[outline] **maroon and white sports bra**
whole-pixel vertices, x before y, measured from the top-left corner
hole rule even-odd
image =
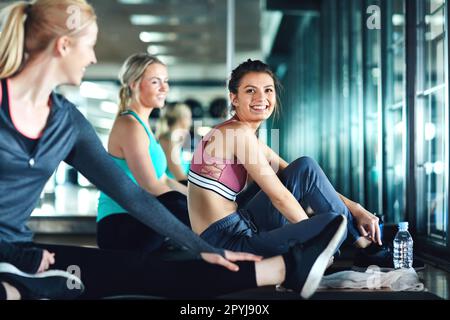
[[[232,121],[238,121],[234,118],[232,118],[215,127],[206,135],[202,139],[194,152],[188,176],[188,181],[199,187],[213,191],[231,201],[235,201],[238,193],[242,191],[246,184],[247,178],[247,172],[244,166],[238,162],[237,158],[231,159],[224,159],[211,156],[205,152],[205,148],[211,137],[218,128]]]

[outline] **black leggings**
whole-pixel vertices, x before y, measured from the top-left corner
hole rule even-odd
[[[165,237],[137,219],[127,213],[117,213],[108,216],[100,220],[97,224],[97,243],[100,248],[114,250],[123,250],[147,252],[152,252],[158,250],[163,244]],[[162,203],[175,217],[189,227],[190,227],[186,196],[176,191],[170,191],[157,197],[158,201]]]
[[[221,266],[210,264],[201,260],[171,261],[164,261],[146,253],[115,251],[81,247],[40,244],[28,244],[39,247],[55,253],[55,264],[50,268],[70,271],[69,266],[76,266],[80,271],[80,277],[85,287],[85,291],[80,299],[96,299],[104,297],[120,295],[142,295],[159,296],[169,298],[209,298],[233,292],[257,287],[254,262],[239,262],[240,272],[233,272]]]

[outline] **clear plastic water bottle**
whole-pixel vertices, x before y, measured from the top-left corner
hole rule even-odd
[[[413,263],[413,241],[411,236],[408,230],[408,222],[400,222],[398,225],[399,229],[394,239],[394,246],[393,261],[395,269],[404,268],[411,268]]]

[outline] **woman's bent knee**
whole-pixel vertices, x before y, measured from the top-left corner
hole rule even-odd
[[[290,164],[294,166],[299,170],[307,170],[313,168],[317,168],[318,166],[317,162],[312,158],[307,156],[303,156],[295,160]]]

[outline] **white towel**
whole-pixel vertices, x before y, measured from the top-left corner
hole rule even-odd
[[[406,268],[386,272],[382,272],[378,266],[369,266],[365,272],[345,271],[334,273],[323,277],[320,284],[319,288],[352,288],[361,289],[365,288],[370,289],[374,289],[389,288],[394,291],[420,291],[424,290],[424,285],[419,280],[419,278],[416,272],[413,268],[406,269]]]

